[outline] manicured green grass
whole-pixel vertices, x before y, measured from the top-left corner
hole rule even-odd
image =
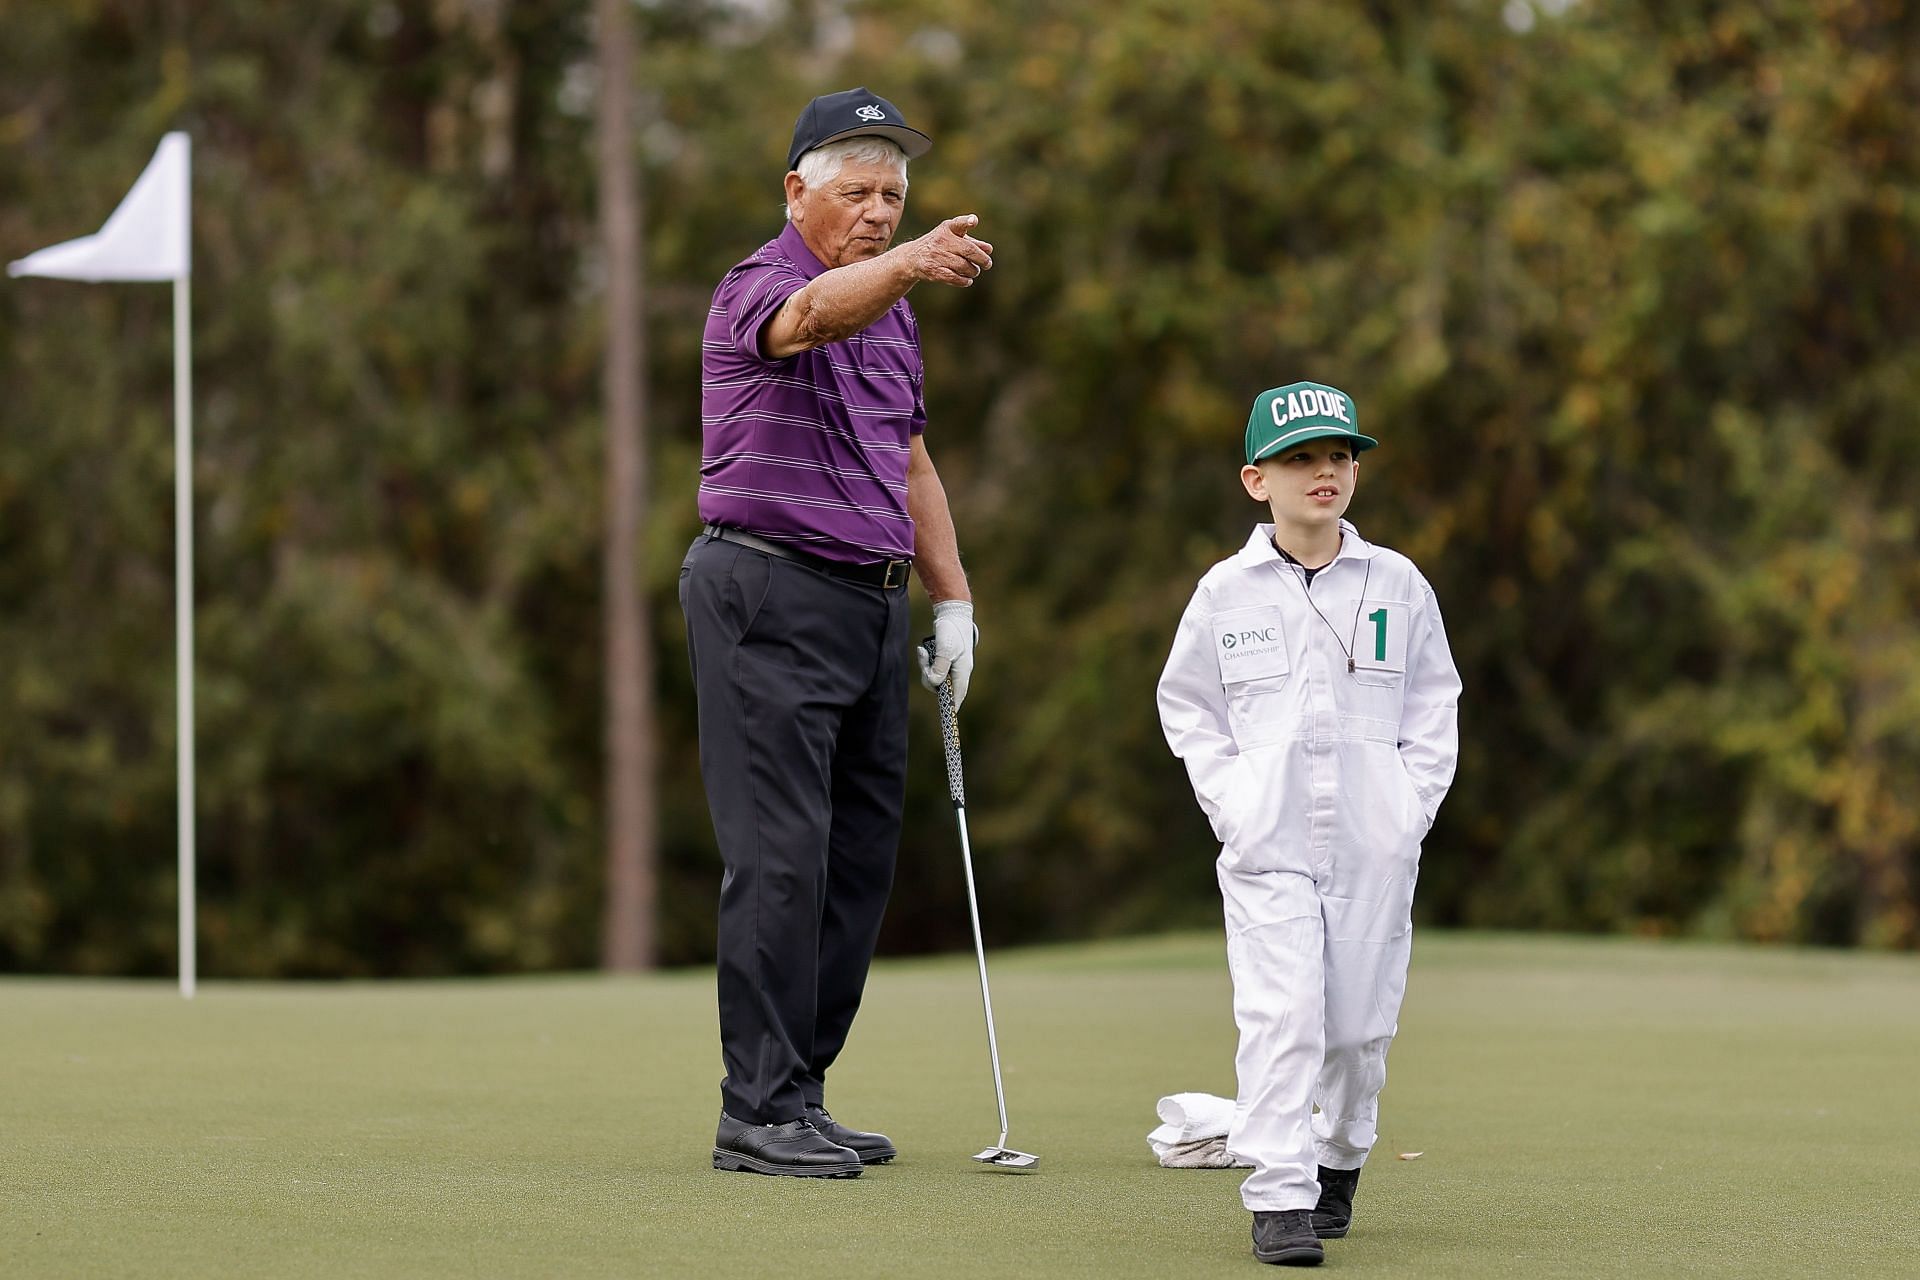
[[[887,1129],[905,1155],[857,1180],[818,1182],[715,1173],[707,1166],[719,1075],[709,975],[321,986],[208,983],[189,1005],[164,984],[21,979],[0,982],[0,1275],[33,1276],[1195,1276],[1255,1274],[1234,1172],[1159,1170],[1144,1144],[1157,1096],[1180,1089],[1232,1093],[1230,997],[1217,939],[1186,937],[1003,954],[992,959],[1015,1145],[1044,1157],[1033,1174],[1004,1174],[966,1158],[998,1137],[971,957],[882,964],[828,1101],[850,1123]],[[1917,1275],[1920,1266],[1920,959],[1696,946],[1427,934],[1417,941],[1410,993],[1383,1103],[1382,1143],[1363,1179],[1354,1234],[1329,1246],[1329,1265],[1344,1272],[1402,1276]]]

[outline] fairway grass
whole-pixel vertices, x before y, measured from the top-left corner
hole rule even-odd
[[[812,1181],[716,1173],[708,1166],[720,1075],[710,974],[335,985],[206,983],[190,1004],[165,984],[20,978],[0,981],[0,1269],[4,1277],[892,1276],[1256,1276],[1236,1172],[1160,1170],[1144,1143],[1159,1095],[1184,1090],[1233,1093],[1230,997],[1219,938],[1189,936],[998,954],[993,976],[1014,1146],[1042,1155],[1036,1172],[1010,1175],[967,1159],[999,1137],[972,957],[881,963],[827,1101],[844,1121],[889,1132],[903,1157],[856,1180]],[[1913,957],[1431,933],[1421,934],[1382,1110],[1381,1141],[1361,1183],[1353,1235],[1328,1244],[1328,1267],[1345,1275],[1422,1276],[1920,1276],[1920,961]]]

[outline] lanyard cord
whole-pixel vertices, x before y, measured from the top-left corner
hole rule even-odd
[[[1357,623],[1366,598],[1366,590],[1370,580],[1371,559],[1366,562],[1362,590],[1356,604],[1352,628],[1348,641],[1341,643],[1336,629],[1314,602],[1303,566],[1291,556],[1283,554],[1283,558],[1290,567],[1292,574],[1300,583],[1309,605],[1333,635],[1347,660],[1348,672],[1352,673],[1356,671],[1355,646],[1357,639]]]

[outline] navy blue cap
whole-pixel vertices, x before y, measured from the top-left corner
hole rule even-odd
[[[933,143],[928,136],[908,126],[902,114],[894,104],[862,87],[817,97],[804,108],[798,117],[788,157],[789,170],[796,168],[804,153],[831,142],[855,136],[880,136],[897,143],[911,160],[925,154]]]

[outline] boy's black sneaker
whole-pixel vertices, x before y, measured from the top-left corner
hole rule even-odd
[[[1344,1238],[1350,1229],[1354,1196],[1361,1170],[1339,1170],[1320,1166],[1318,1172],[1321,1191],[1319,1201],[1311,1215],[1312,1228],[1319,1239],[1333,1239]]]
[[[1289,1210],[1285,1211],[1255,1211],[1252,1231],[1254,1256],[1261,1262],[1282,1265],[1310,1266],[1320,1264],[1324,1257],[1324,1250],[1315,1234],[1309,1210]]]

